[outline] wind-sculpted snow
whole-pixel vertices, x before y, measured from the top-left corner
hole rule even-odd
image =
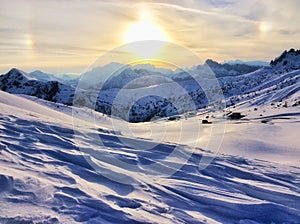
[[[146,150],[141,146],[151,141],[140,138],[129,139],[133,144],[141,147],[133,148],[126,145],[121,139],[127,137],[106,127],[91,129],[82,129],[83,134],[81,141],[86,143],[84,150],[78,148],[75,142],[71,118],[67,113],[62,113],[20,97],[14,96],[0,91],[0,104],[1,108],[0,131],[0,223],[190,223],[300,223],[300,168],[255,160],[250,160],[235,156],[220,155],[204,170],[199,170],[199,163],[203,155],[215,156],[203,150],[197,148],[187,162],[171,176],[165,177],[155,170],[149,172],[143,169],[145,164],[158,163],[169,155],[175,146],[171,143],[161,143],[155,148]],[[133,173],[109,163],[109,161],[97,163],[98,159],[105,147],[111,148],[110,153],[124,162],[135,165],[140,172]],[[126,175],[132,180],[132,184],[123,184],[107,178],[107,174]],[[103,146],[99,145],[88,136],[97,135],[103,140]],[[169,163],[179,163],[182,158],[169,158]],[[102,168],[101,172],[93,170],[93,162]],[[182,153],[191,149],[187,146],[182,146]],[[26,108],[26,101],[30,107]]]

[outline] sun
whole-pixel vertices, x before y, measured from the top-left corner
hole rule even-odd
[[[137,54],[139,54],[146,57],[150,57],[158,53],[164,44],[163,43],[171,40],[168,36],[160,26],[151,20],[149,16],[147,14],[143,14],[141,19],[138,21],[130,25],[125,35],[125,42],[130,44],[131,43],[138,41],[143,41],[145,42],[137,45],[132,44],[130,48],[131,51]],[[152,41],[157,41],[155,42],[150,42]],[[162,41],[163,42],[158,42],[158,41]]]
[[[131,42],[147,40],[151,40],[168,41],[168,38],[161,28],[156,24],[150,21],[144,20],[133,24],[128,30],[125,38],[127,42]]]

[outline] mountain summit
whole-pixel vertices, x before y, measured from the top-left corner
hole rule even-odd
[[[277,69],[281,67],[287,69],[293,69],[291,70],[299,69],[300,67],[300,49],[298,50],[296,50],[292,48],[288,51],[284,51],[281,55],[270,62],[270,64],[272,67]]]

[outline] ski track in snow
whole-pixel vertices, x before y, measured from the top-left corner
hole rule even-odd
[[[20,97],[11,95],[0,91],[1,108],[0,129],[0,223],[272,223],[300,223],[300,168],[295,166],[289,166],[254,160],[249,160],[236,156],[218,156],[205,170],[198,170],[198,164],[203,154],[209,154],[198,148],[183,167],[169,177],[163,177],[154,171],[150,174],[144,176],[137,172],[129,177],[139,184],[122,184],[109,179],[99,172],[95,171],[85,158],[86,153],[79,150],[75,142],[70,116],[66,113],[61,113],[50,108]],[[174,145],[165,143],[153,150],[134,149],[123,144],[113,132],[109,132],[104,129],[90,130],[100,135],[105,145],[114,149],[113,153],[123,161],[137,165],[142,173],[143,165],[163,159],[172,151]],[[99,146],[86,138],[87,150],[97,150]],[[104,172],[113,172],[114,168],[103,165]],[[117,172],[128,174],[128,171],[116,168]],[[133,139],[130,141],[140,141],[136,144],[142,144],[143,139]],[[178,160],[172,158],[172,164]]]

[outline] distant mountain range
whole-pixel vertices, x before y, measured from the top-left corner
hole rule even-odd
[[[113,62],[106,65],[102,66],[95,67],[79,76],[78,75],[64,74],[60,75],[44,72],[40,70],[36,70],[32,72],[28,73],[28,76],[36,79],[42,81],[57,81],[67,85],[76,86],[79,80],[84,81],[84,79],[94,84],[96,82],[105,82],[110,77],[119,75],[120,71],[122,71],[128,68],[132,70],[132,74],[134,77],[135,73],[139,73],[139,76],[143,76],[143,70],[146,76],[150,73],[160,75],[164,75],[173,79],[183,79],[186,77],[180,77],[180,74],[184,76],[181,69],[173,70],[164,68],[156,67],[155,65],[151,64],[124,65],[116,62]],[[221,63],[208,59],[203,65],[199,65],[184,69],[189,72],[198,70],[206,65],[210,67],[217,76],[241,75],[256,70],[260,68],[269,66],[268,62],[259,61],[255,61],[249,62],[238,60],[232,61],[228,61]],[[117,69],[122,68],[118,73]],[[116,86],[112,85],[113,89]]]
[[[46,73],[39,70],[35,70],[35,71],[28,73],[28,77],[29,76],[33,78],[36,78],[37,80],[44,81],[57,81],[67,85],[76,85],[78,81],[78,76],[66,74],[60,75],[60,76],[49,73]]]
[[[269,62],[259,60],[251,61],[245,61],[237,59],[238,60],[231,60],[222,62],[221,64],[231,64],[229,65],[240,64],[248,65],[257,66],[269,66]]]
[[[134,122],[148,121],[154,117],[164,117],[184,113],[193,107],[187,103],[190,96],[196,108],[206,107],[209,103],[204,91],[195,80],[200,79],[205,81],[209,88],[211,81],[206,75],[213,72],[217,78],[225,98],[226,104],[231,106],[250,97],[258,105],[262,103],[273,103],[285,101],[287,106],[299,106],[300,72],[300,50],[291,49],[283,52],[280,56],[271,61],[270,66],[261,66],[245,64],[229,63],[221,64],[209,59],[202,65],[195,66],[186,71],[175,71],[157,68],[152,65],[126,66],[116,63],[112,63],[101,67],[97,67],[77,78],[71,76],[59,77],[39,71],[35,71],[28,74],[15,68],[0,77],[0,90],[15,94],[24,94],[63,104],[72,105],[77,83],[85,84],[78,86],[77,91],[81,91],[76,100],[80,101],[82,105],[92,107],[97,111],[108,114],[112,114],[112,106],[115,114],[121,118]],[[92,91],[97,92],[95,101],[92,105],[90,95]],[[175,107],[174,102],[185,105],[183,111]],[[177,86],[181,86],[184,91],[176,91]],[[118,98],[120,94],[124,96],[122,100]],[[142,98],[134,102],[138,97]]]

